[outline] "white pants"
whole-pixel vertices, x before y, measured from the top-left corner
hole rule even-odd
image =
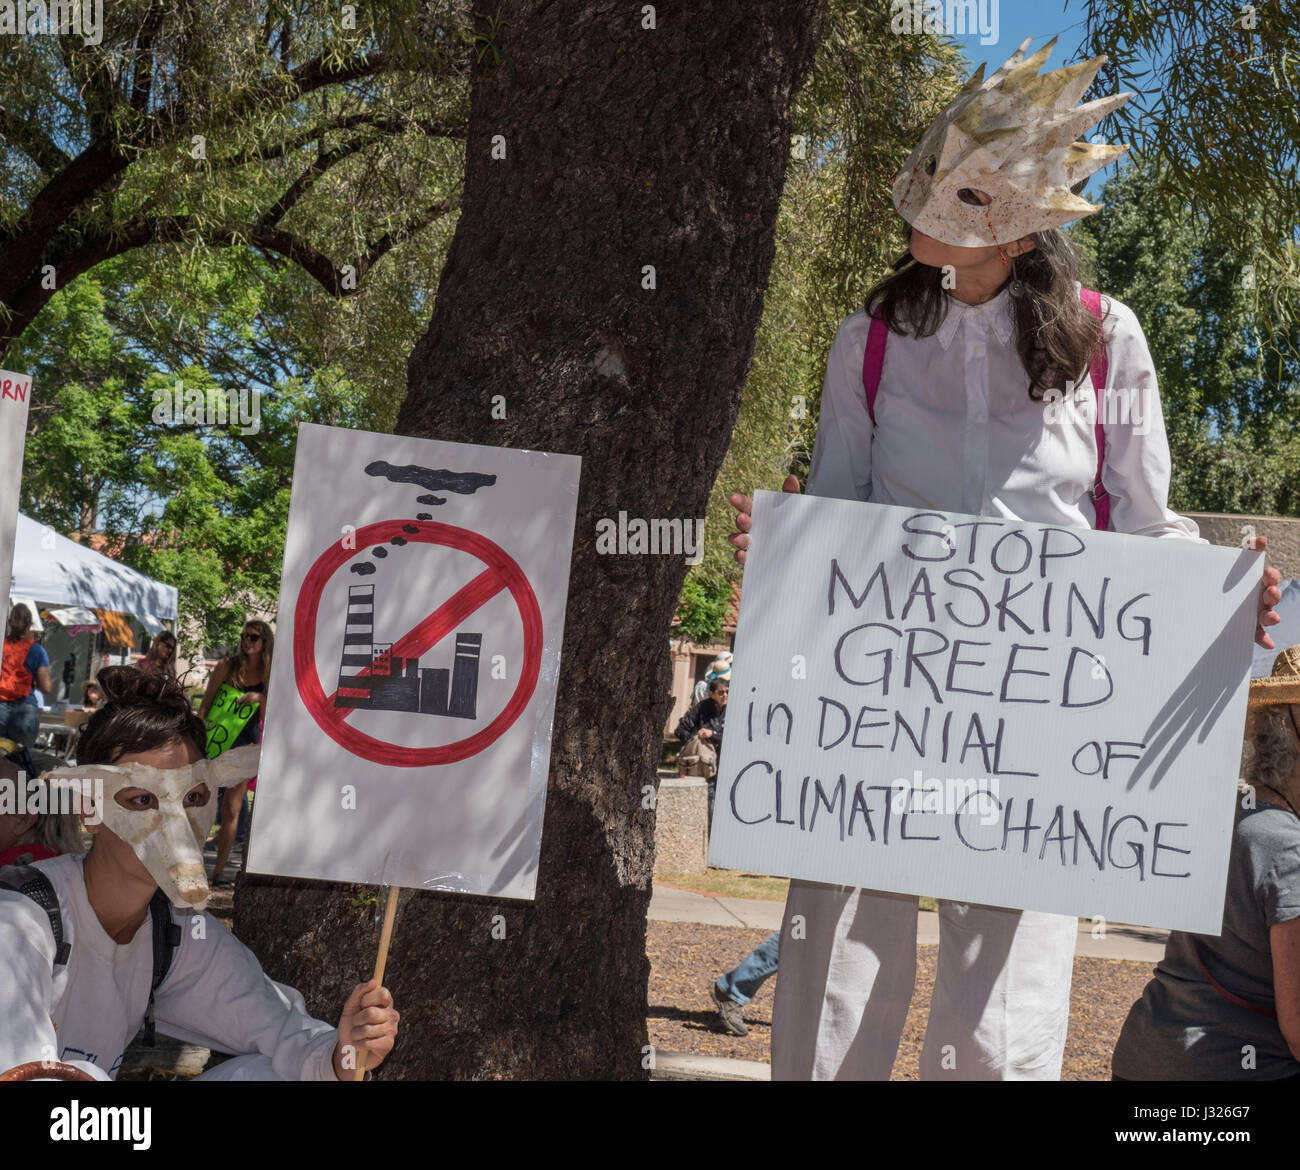
[[[917,898],[797,881],[791,883],[782,930],[772,1038],[772,1079],[888,1080],[912,999],[916,965]],[[1077,922],[1069,916],[941,902],[937,974],[920,1065],[921,1079],[998,1080],[1059,1080],[1068,1022],[1069,996]]]

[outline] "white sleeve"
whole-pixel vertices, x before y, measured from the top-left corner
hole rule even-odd
[[[1104,423],[1106,445],[1103,469],[1103,484],[1110,498],[1112,527],[1114,531],[1164,538],[1186,539],[1205,543],[1195,522],[1174,513],[1167,506],[1171,462],[1154,366],[1140,325],[1131,309],[1119,302],[1105,297],[1108,362],[1108,382]]]
[[[27,1062],[58,1059],[58,1043],[51,1017],[55,999],[53,983],[54,939],[47,914],[24,895],[11,891],[0,891],[0,1073]]]
[[[867,502],[871,492],[871,447],[874,427],[867,409],[862,372],[869,323],[865,311],[859,310],[841,323],[829,353],[820,404],[820,417],[806,490],[806,494]]]
[[[336,1080],[331,1058],[337,1041],[337,1028],[310,1016],[298,991],[269,979],[254,954],[216,919],[202,914],[205,938],[193,938],[194,917],[177,914],[183,940],[167,977],[155,996],[155,1018],[158,1030],[178,1039],[234,1055],[261,1054],[270,1058],[276,1075],[285,1080]]]

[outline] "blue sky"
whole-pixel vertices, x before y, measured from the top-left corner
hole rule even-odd
[[[1048,67],[1058,67],[1078,58],[1077,50],[1083,40],[1086,5],[1077,0],[1067,6],[1064,0],[979,0],[981,11],[987,11],[997,38],[992,44],[981,44],[980,33],[953,36],[975,67],[986,61],[988,73],[1002,63],[1026,37],[1033,37],[1032,49],[1036,49],[1053,35],[1060,35],[1060,40]]]

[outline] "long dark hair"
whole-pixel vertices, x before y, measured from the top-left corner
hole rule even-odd
[[[236,653],[232,658],[231,680],[234,685],[241,687],[247,685],[246,672],[250,665],[248,655],[244,648],[243,630],[251,629],[261,635],[261,661],[263,681],[269,680],[274,647],[274,635],[269,625],[260,619],[248,619],[243,624]]]
[[[178,739],[190,741],[202,756],[206,746],[206,726],[193,710],[186,695],[176,683],[164,675],[144,673],[133,667],[116,666],[101,668],[96,678],[106,698],[105,705],[94,712],[84,724],[78,742],[76,753],[78,764],[111,764],[124,755],[152,751]]]
[[[1078,260],[1068,238],[1056,228],[1032,233],[1036,247],[1014,259],[1014,274],[1024,287],[1021,295],[1011,298],[1016,348],[1030,380],[1029,398],[1039,401],[1049,389],[1065,389],[1066,381],[1080,382],[1102,338],[1098,322],[1082,304],[1073,283],[1078,279]],[[876,303],[891,332],[925,338],[938,330],[949,309],[949,296],[942,286],[942,269],[918,263],[905,254],[894,266],[898,270],[875,285],[866,296],[868,313]]]
[[[5,636],[6,640],[24,638],[30,630],[33,621],[31,613],[26,605],[20,603],[14,606],[8,617]]]

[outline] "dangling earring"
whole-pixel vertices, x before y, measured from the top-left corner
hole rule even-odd
[[[1016,274],[1016,262],[1014,256],[1011,261],[1011,279],[1008,286],[1009,294],[1013,297],[1019,297],[1023,295],[1024,289],[1024,285],[1018,278]]]

